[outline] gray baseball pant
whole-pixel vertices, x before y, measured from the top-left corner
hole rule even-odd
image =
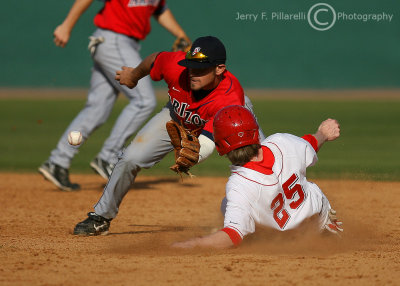
[[[172,109],[170,103],[165,107],[148,122],[138,133],[132,142],[125,150],[122,157],[116,164],[100,199],[94,208],[96,213],[106,218],[113,218],[117,215],[121,201],[126,194],[141,168],[150,168],[161,160],[165,155],[173,150],[169,136],[166,130],[166,122],[172,119]]]
[[[67,137],[69,132],[74,130],[81,131],[84,140],[86,140],[94,130],[103,124],[108,118],[119,93],[123,93],[129,100],[129,104],[123,109],[98,155],[101,159],[113,164],[117,163],[117,155],[120,151],[128,137],[134,133],[150,115],[156,106],[156,100],[149,76],[140,80],[136,88],[130,89],[125,86],[121,86],[115,79],[115,72],[123,66],[127,66],[136,67],[142,60],[139,54],[140,45],[135,39],[108,30],[98,29],[93,34],[94,37],[104,37],[104,42],[99,44],[93,56],[94,65],[92,69],[92,74],[87,101],[85,106],[70,124],[65,131],[58,143],[56,148],[51,152],[50,161],[59,165],[65,168],[69,168],[72,159],[78,151],[78,147],[73,147],[68,144]]]

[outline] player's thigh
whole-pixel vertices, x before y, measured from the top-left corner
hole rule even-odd
[[[110,112],[115,102],[117,94],[117,90],[110,84],[107,78],[97,64],[93,64],[92,71],[90,83],[90,87],[87,100],[86,107],[92,108],[99,112],[104,113],[104,111]]]
[[[105,38],[104,42],[98,45],[96,52],[93,58],[95,62],[102,70],[104,74],[115,89],[124,94],[128,99],[137,101],[137,106],[141,105],[146,106],[151,105],[155,107],[156,102],[153,88],[149,75],[139,81],[137,87],[133,89],[120,85],[115,79],[116,70],[121,70],[122,66],[135,67],[141,63],[142,59],[139,54],[140,44],[135,40],[124,35],[106,30],[98,29],[93,35],[97,37],[101,36]]]
[[[143,78],[138,82],[136,87],[132,89],[122,85],[118,85],[118,90],[125,95],[128,99],[136,101],[140,103],[145,106],[152,106],[153,109],[156,104],[156,100],[150,76],[148,75]],[[125,66],[134,67],[138,66],[142,61],[142,59],[139,53],[140,47],[139,43],[134,40],[127,38],[123,36],[119,35],[117,38],[117,44],[120,49],[120,53],[119,54],[121,62],[123,62]]]
[[[170,109],[165,107],[157,114],[140,130],[131,143],[125,150],[123,156],[122,160],[138,166],[142,168],[149,168],[158,162],[168,153],[173,150],[169,136],[166,130],[166,122],[171,120]]]
[[[318,185],[312,182],[307,182],[306,187],[308,191],[309,197],[311,201],[314,213],[319,213],[324,210],[328,209],[329,211],[330,207],[329,201]]]

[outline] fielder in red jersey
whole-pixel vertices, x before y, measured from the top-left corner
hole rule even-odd
[[[156,100],[150,77],[144,77],[134,90],[114,83],[115,72],[128,62],[133,65],[138,65],[142,60],[139,53],[141,42],[149,33],[151,29],[150,21],[152,17],[164,28],[177,38],[173,46],[173,50],[185,49],[183,43],[190,45],[190,40],[175,19],[172,13],[168,8],[165,0],[106,0],[102,8],[94,18],[94,22],[97,28],[90,37],[88,48],[93,60],[93,65],[87,104],[69,125],[48,158],[39,168],[39,172],[48,180],[64,191],[75,191],[80,189],[80,185],[69,181],[69,169],[73,158],[78,152],[79,146],[72,146],[67,142],[68,135],[72,130],[81,132],[83,141],[89,138],[93,131],[106,122],[119,94],[126,96],[129,101],[119,116],[109,136],[105,141],[101,150],[90,163],[93,170],[107,180],[111,173],[114,166],[118,160],[118,155],[124,146],[127,139],[138,130],[151,114],[156,106]],[[76,0],[64,20],[54,31],[54,41],[57,46],[65,47],[69,41],[73,29],[78,20],[88,7],[92,4],[94,0]]]
[[[151,25],[150,20],[152,15],[160,15],[167,9],[165,0],[149,0],[145,1],[141,0],[120,0],[116,1],[106,1],[103,9],[95,16],[94,21],[95,25],[100,28],[109,30],[141,40],[145,39],[151,30]]]
[[[164,108],[147,123],[138,133],[133,141],[126,149],[114,169],[100,199],[94,208],[95,212],[90,212],[87,219],[77,224],[74,230],[75,235],[96,235],[108,233],[110,222],[118,213],[120,203],[134,181],[139,171],[143,168],[150,168],[158,162],[173,149],[166,127],[166,123],[171,120],[182,123],[189,129],[196,130],[200,128],[201,132],[198,138],[200,147],[198,163],[207,158],[216,149],[212,135],[214,115],[223,107],[234,104],[242,106],[247,104],[243,90],[238,80],[225,68],[226,50],[220,39],[209,36],[196,39],[189,52],[167,52],[155,53],[147,57],[135,68],[123,67],[121,71],[116,72],[116,80],[132,89],[137,85],[139,80],[148,75],[154,80],[164,79],[168,86],[170,99]]]
[[[208,95],[202,97],[201,92],[192,90],[190,86],[190,77],[188,69],[178,64],[181,61],[185,59],[186,53],[182,52],[172,53],[174,52],[163,52],[157,55],[150,73],[151,78],[155,81],[164,79],[168,86],[168,93],[172,107],[179,121],[183,122],[187,128],[194,129],[201,127],[203,128],[204,133],[212,134],[212,130],[213,118],[217,111],[223,107],[229,105],[244,105],[244,92],[239,82],[235,76],[226,69],[221,75],[221,79],[217,86],[212,91],[203,93]]]

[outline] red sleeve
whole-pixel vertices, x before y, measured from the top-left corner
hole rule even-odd
[[[164,52],[160,52],[157,56],[153,63],[152,67],[150,71],[150,77],[155,81],[159,81],[163,79],[163,72],[166,60],[167,60],[166,53]]]
[[[168,85],[173,82],[178,82],[182,72],[185,68],[177,64],[180,60],[184,59],[186,53],[182,52],[164,52],[159,53],[153,63],[152,67],[150,71],[150,77],[155,81],[161,81],[163,78]]]
[[[316,138],[312,135],[310,134],[306,134],[308,135],[304,135],[302,138],[310,143],[316,152],[320,151],[319,150],[318,147],[318,142]]]
[[[227,233],[230,238],[235,246],[238,246],[242,241],[242,239],[238,232],[230,228],[226,227],[220,230],[226,233]]]

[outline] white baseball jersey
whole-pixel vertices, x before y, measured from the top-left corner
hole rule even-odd
[[[270,136],[261,142],[264,157],[262,162],[251,162],[242,166],[231,166],[231,175],[226,186],[226,205],[224,225],[224,229],[231,237],[232,229],[240,236],[240,240],[246,235],[255,231],[255,225],[258,224],[283,231],[295,228],[304,220],[316,214],[321,214],[321,222],[325,220],[330,207],[328,200],[316,184],[306,181],[306,168],[315,164],[318,159],[314,147],[305,139],[289,134],[278,133]],[[268,171],[268,162],[272,167]]]

